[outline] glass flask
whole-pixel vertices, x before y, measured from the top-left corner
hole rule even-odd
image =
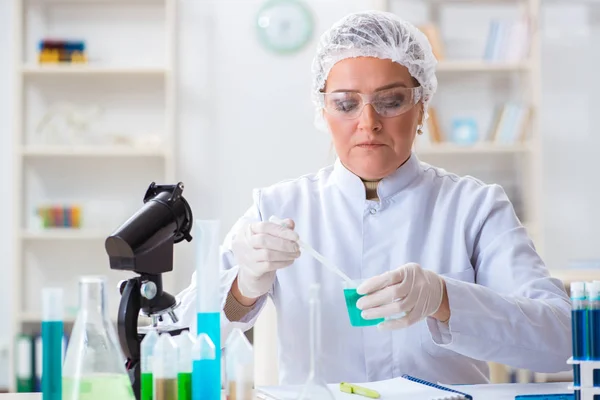
[[[68,345],[63,370],[63,400],[96,400],[105,399],[136,400],[125,366],[125,357],[120,347],[116,332],[109,318],[106,306],[105,277],[84,276],[79,280],[79,309]]]
[[[311,400],[315,399],[324,400],[334,400],[333,394],[325,382],[321,374],[321,370],[318,358],[321,354],[321,321],[320,298],[320,284],[312,284],[309,289],[309,308],[310,316],[309,321],[310,361],[310,371],[307,381],[302,388],[299,395],[298,400]]]

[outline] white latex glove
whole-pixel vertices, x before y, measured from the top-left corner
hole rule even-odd
[[[293,231],[295,225],[291,219],[285,219],[285,226],[271,222],[262,222],[247,224],[241,227],[233,239],[232,250],[239,264],[239,270],[237,280],[238,287],[242,295],[249,298],[257,298],[267,293],[274,283],[276,270],[289,266],[300,256],[300,250],[297,242],[299,238],[298,234]]]
[[[381,329],[398,329],[407,327],[437,312],[442,302],[444,289],[444,283],[443,278],[434,272],[422,269],[420,265],[415,263],[408,263],[395,270],[367,279],[357,289],[357,293],[364,295],[357,303],[357,307],[362,310],[361,316],[366,319],[391,318],[377,326]],[[393,318],[403,313],[407,313],[403,318]]]

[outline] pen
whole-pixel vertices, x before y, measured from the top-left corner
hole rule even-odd
[[[367,397],[376,399],[380,397],[380,395],[377,391],[370,389],[358,386],[353,384],[342,382],[340,385],[340,390],[343,392],[353,394],[361,395]]]

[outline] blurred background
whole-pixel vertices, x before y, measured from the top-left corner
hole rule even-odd
[[[72,321],[77,309],[77,278],[83,274],[105,274],[110,279],[109,306],[116,314],[119,298],[117,282],[132,275],[110,270],[102,241],[139,208],[149,183],[185,183],[184,194],[197,218],[219,218],[222,223],[222,236],[251,204],[251,189],[313,172],[335,160],[330,138],[313,127],[314,110],[310,100],[311,62],[320,33],[349,12],[370,9],[389,10],[418,25],[429,38],[438,59],[439,86],[425,133],[414,146],[422,161],[503,185],[553,275],[565,281],[600,279],[598,150],[600,138],[594,131],[600,85],[600,1],[561,0],[0,0],[0,177],[2,184],[0,238],[0,389],[14,390],[16,372],[35,375],[35,365],[15,367],[16,340],[36,340],[41,318],[41,287],[52,285],[66,288],[66,317]],[[274,313],[269,306],[253,333],[256,355],[257,384],[276,383]],[[177,245],[175,270],[164,277],[169,291],[176,294],[189,284],[194,265],[194,243]],[[542,375],[494,366],[493,381],[570,380],[570,374]]]

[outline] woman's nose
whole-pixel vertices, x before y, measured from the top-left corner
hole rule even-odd
[[[375,110],[371,104],[366,104],[363,108],[361,115],[359,117],[359,129],[363,129],[372,132],[377,132],[381,130],[382,126],[379,114]]]

